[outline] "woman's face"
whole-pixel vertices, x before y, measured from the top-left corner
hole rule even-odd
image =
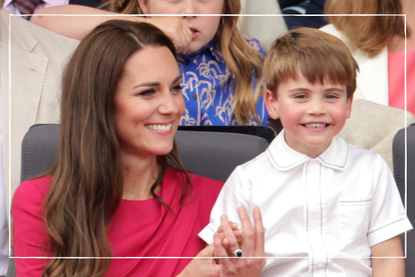
[[[137,155],[144,157],[167,154],[172,150],[174,136],[179,124],[180,119],[184,111],[185,105],[180,86],[181,76],[175,59],[168,47],[155,47],[147,46],[142,50],[132,55],[127,61],[124,66],[123,74],[117,86],[115,94],[115,104],[116,110],[115,115],[119,141],[122,152],[128,155]]]
[[[220,16],[198,16],[197,15],[210,14],[220,14],[224,13],[224,0],[165,0],[139,0],[138,2],[142,10],[146,14],[175,14],[182,15],[181,18],[183,22],[192,32],[192,41],[186,54],[191,54],[199,50],[211,41],[215,35],[219,26],[220,20]],[[186,16],[192,14],[196,16]]]

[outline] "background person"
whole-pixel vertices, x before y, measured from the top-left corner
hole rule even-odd
[[[239,124],[258,125],[267,125],[268,115],[263,101],[262,76],[262,65],[265,52],[257,40],[246,41],[237,28],[238,16],[185,16],[189,14],[239,14],[241,9],[240,0],[186,1],[173,2],[158,0],[132,0],[126,1],[114,0],[108,2],[109,9],[113,13],[81,6],[66,6],[54,7],[40,11],[38,13],[65,14],[105,14],[109,15],[124,14],[148,14],[149,18],[137,17],[117,17],[125,20],[144,21],[154,24],[166,33],[172,40],[178,52],[183,54],[179,56],[179,67],[183,76],[182,91],[186,104],[186,109],[181,121],[181,125],[235,125]],[[94,27],[98,24],[109,19],[108,17],[53,17],[44,16],[31,18],[33,22],[41,26],[69,37],[81,39]],[[150,17],[151,14],[182,14],[181,18],[165,17]]]
[[[357,85],[356,98],[368,100],[377,103],[402,109],[405,107],[405,85],[404,81],[405,73],[405,30],[407,38],[406,58],[407,110],[414,114],[415,110],[415,39],[411,32],[415,29],[415,18],[409,15],[415,14],[415,2],[411,0],[392,1],[388,0],[372,0],[364,1],[354,0],[348,1],[328,0],[325,6],[325,13],[330,14],[379,14],[379,16],[331,16],[327,18],[332,24],[326,26],[321,29],[340,38],[348,45],[359,65],[360,71],[357,78]],[[404,17],[398,14],[407,14],[406,31],[404,27]],[[390,16],[381,16],[385,14]]]

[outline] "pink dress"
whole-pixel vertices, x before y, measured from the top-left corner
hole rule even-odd
[[[404,52],[394,52],[388,51],[388,61],[389,83],[389,106],[396,107],[396,108],[405,109],[405,96],[404,91],[405,85],[404,78],[405,74],[404,69],[404,63],[405,59]],[[409,51],[411,52],[406,52],[407,56],[406,64],[407,88],[407,110],[414,114],[415,114],[415,51]]]
[[[113,257],[190,257],[186,259],[113,259],[110,267],[105,276],[107,277],[114,276],[177,276],[183,269],[200,250],[204,248],[205,244],[197,235],[208,223],[211,210],[223,183],[206,178],[190,174],[194,189],[193,196],[189,204],[182,207],[179,203],[181,191],[182,174],[169,168],[166,173],[159,195],[174,211],[170,212],[154,199],[139,201],[122,200],[109,226],[109,240],[112,247]],[[14,253],[16,257],[50,257],[52,253],[48,252],[48,235],[42,214],[42,203],[51,182],[51,177],[45,177],[34,180],[26,181],[21,184],[15,193],[12,210],[14,229],[14,237],[13,241]],[[15,259],[16,268],[19,277],[41,276],[49,259]]]

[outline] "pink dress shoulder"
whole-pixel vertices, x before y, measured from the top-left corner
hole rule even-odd
[[[105,277],[138,276],[174,276],[180,273],[183,269],[198,252],[204,248],[205,244],[197,235],[209,221],[210,212],[222,187],[223,183],[206,178],[190,174],[194,189],[191,201],[185,205],[179,204],[183,174],[170,168],[166,172],[159,195],[173,210],[169,211],[154,199],[139,201],[122,200],[109,226],[109,239],[112,249],[113,259]],[[15,194],[12,210],[14,229],[14,238],[13,243],[15,257],[50,257],[51,253],[48,248],[48,235],[43,216],[43,201],[51,182],[51,176],[24,182],[20,185]],[[31,276],[36,277],[41,276],[49,259],[15,259],[18,276],[27,277]],[[158,257],[189,257],[186,259],[158,259]],[[147,257],[139,260],[135,257]]]

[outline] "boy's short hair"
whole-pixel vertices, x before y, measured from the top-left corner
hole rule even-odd
[[[271,46],[265,59],[264,68],[264,76],[266,85],[276,99],[278,85],[288,79],[297,79],[297,68],[299,68],[302,74],[312,83],[328,81],[337,84],[346,84],[347,99],[352,96],[356,88],[356,76],[359,69],[357,64],[350,51],[344,42],[334,36],[317,29],[309,28],[301,28],[292,30],[287,34],[278,38]]]

